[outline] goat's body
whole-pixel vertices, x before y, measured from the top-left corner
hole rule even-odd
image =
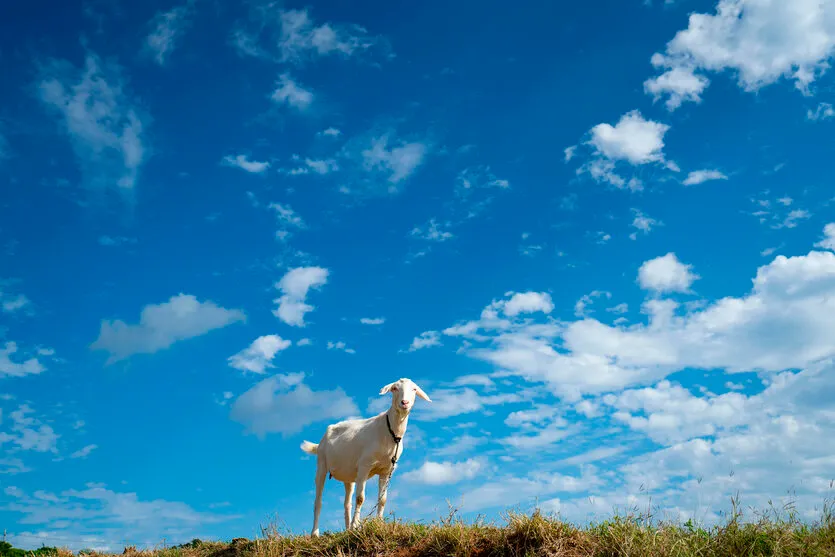
[[[396,450],[398,459],[402,453],[403,442],[397,447],[386,424],[386,417],[389,411],[367,419],[348,420],[328,426],[318,445],[305,441],[301,445],[304,451],[317,456],[316,483],[316,497],[314,505],[314,520],[313,535],[318,535],[318,524],[322,493],[328,474],[345,485],[345,526],[347,530],[357,524],[365,496],[365,482],[375,476],[379,476],[377,516],[382,517],[386,499],[388,481],[396,466],[392,461]],[[397,429],[400,437],[405,431],[408,416],[393,420],[392,427]],[[351,497],[357,486],[356,508],[351,520]]]
[[[324,487],[328,474],[345,485],[344,511],[345,527],[349,529],[358,525],[365,496],[365,486],[368,479],[378,475],[379,480],[377,510],[377,517],[382,518],[385,506],[389,481],[403,450],[402,439],[405,433],[409,415],[416,395],[431,403],[428,396],[411,380],[403,378],[382,388],[379,394],[392,393],[392,406],[385,412],[371,418],[347,420],[330,425],[317,445],[306,440],[300,445],[303,451],[317,456],[315,487],[314,517],[312,535],[319,536],[319,521]],[[351,499],[356,486],[356,507],[351,518]]]

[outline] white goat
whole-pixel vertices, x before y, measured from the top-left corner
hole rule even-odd
[[[319,519],[324,485],[328,475],[344,483],[345,488],[344,511],[345,529],[355,528],[359,523],[361,510],[365,497],[365,482],[376,474],[379,478],[377,517],[382,518],[387,496],[388,483],[402,453],[401,441],[405,433],[409,416],[414,404],[416,395],[427,401],[432,402],[424,391],[407,377],[382,387],[379,394],[392,393],[392,404],[388,410],[372,418],[348,420],[329,425],[319,444],[304,441],[301,445],[302,451],[317,455],[317,466],[315,480],[314,518],[312,536],[319,536]],[[356,510],[351,521],[351,498],[356,484]]]

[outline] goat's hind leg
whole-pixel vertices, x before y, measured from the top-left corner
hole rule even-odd
[[[322,503],[323,488],[327,477],[327,469],[326,464],[321,454],[317,460],[317,466],[315,482],[314,520],[311,535],[315,537],[319,535],[319,520]]]

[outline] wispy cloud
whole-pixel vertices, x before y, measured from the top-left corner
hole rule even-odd
[[[64,130],[68,135],[81,166],[85,184],[92,188],[113,188],[130,195],[136,184],[139,172],[147,157],[147,150],[143,137],[146,126],[146,119],[125,88],[121,69],[115,63],[105,64],[94,54],[87,54],[83,69],[77,69],[65,61],[54,60],[42,68],[38,88],[40,99],[46,106],[59,116]]]
[[[174,8],[166,12],[158,12],[151,22],[152,30],[145,39],[145,47],[153,56],[156,62],[161,66],[165,64],[173,51],[179,38],[187,28],[192,7],[191,2],[187,4]]]
[[[249,159],[248,155],[243,154],[239,154],[234,156],[230,155],[225,156],[222,160],[222,165],[239,168],[249,173],[262,174],[266,172],[270,167],[270,163],[267,161],[258,161]]]
[[[279,104],[285,104],[299,111],[304,111],[310,106],[314,99],[313,92],[296,82],[287,72],[280,75],[276,83],[276,87],[271,96],[272,100]]]

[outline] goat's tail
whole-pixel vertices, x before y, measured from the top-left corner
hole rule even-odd
[[[318,444],[315,444],[308,441],[303,441],[301,445],[301,449],[305,452],[311,454],[318,454]]]

